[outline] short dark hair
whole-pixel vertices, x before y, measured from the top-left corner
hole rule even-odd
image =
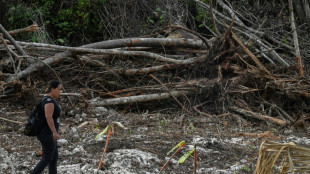
[[[51,92],[52,89],[55,89],[61,84],[59,80],[54,79],[54,80],[49,81],[47,88],[45,92],[47,93]]]

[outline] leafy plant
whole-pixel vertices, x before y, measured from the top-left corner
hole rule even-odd
[[[177,149],[173,155],[169,158],[169,160],[167,160],[167,161],[162,167],[160,170],[160,173],[163,171],[166,166],[170,161],[171,159],[175,158],[174,157],[182,148],[183,147],[185,146],[185,141],[181,141],[181,142],[176,145],[176,146],[171,149],[173,150],[171,150],[166,154],[168,155],[176,149]]]
[[[193,149],[184,154],[178,161],[178,163],[184,163],[184,162],[196,149],[197,148],[193,148]]]
[[[243,166],[241,169],[241,170],[246,172],[249,171],[249,167],[247,166]]]
[[[194,173],[196,174],[197,161],[197,157],[196,144],[193,149],[192,149],[186,153],[180,158],[179,157],[178,163],[183,163],[190,155],[194,153]],[[168,155],[174,151],[176,152],[167,160],[167,161],[162,167],[160,171],[160,173],[161,173],[172,158],[174,158],[174,157],[185,145],[185,141],[182,141],[179,143],[170,150],[167,154]],[[176,151],[174,150],[177,149]]]
[[[164,118],[160,120],[159,120],[158,124],[159,124],[161,131],[166,131],[168,128],[168,123],[166,119]]]

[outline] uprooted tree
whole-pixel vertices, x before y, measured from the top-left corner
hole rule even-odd
[[[228,116],[246,122],[250,120],[259,120],[281,126],[295,125],[309,119],[310,83],[304,76],[305,58],[310,55],[306,47],[306,41],[299,42],[294,20],[287,21],[285,25],[292,27],[294,35],[287,31],[275,32],[271,30],[264,31],[256,28],[262,19],[257,18],[251,21],[240,11],[235,11],[231,5],[220,0],[216,1],[218,7],[213,9],[212,1],[206,3],[194,0],[197,7],[210,12],[211,22],[213,29],[209,31],[213,34],[208,37],[184,26],[171,24],[164,28],[152,37],[139,37],[109,40],[76,47],[63,46],[50,44],[17,41],[10,35],[14,32],[7,31],[1,26],[1,40],[0,85],[1,99],[16,98],[35,98],[41,92],[40,88],[47,79],[58,78],[64,83],[66,95],[80,97],[86,110],[98,106],[126,108],[137,105],[148,105],[154,109],[161,104],[165,106],[168,102],[175,107],[181,108],[184,114],[192,116],[201,115],[215,119],[220,116]],[[39,27],[26,27],[24,30],[36,32]],[[294,19],[295,14],[291,11],[290,18]],[[76,105],[69,96],[71,105]],[[201,23],[208,26],[207,20]],[[282,35],[288,38],[284,41]],[[296,62],[294,58],[299,58]]]

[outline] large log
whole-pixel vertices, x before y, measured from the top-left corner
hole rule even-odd
[[[169,92],[152,94],[140,95],[136,96],[124,97],[110,99],[100,100],[102,101],[95,99],[89,100],[89,104],[92,106],[108,106],[126,104],[142,102],[146,102],[150,101],[167,99],[171,97],[172,96],[177,97],[189,94],[191,92],[189,91],[171,91]]]
[[[57,61],[61,61],[61,58],[67,57],[71,57],[73,52],[78,53],[76,52],[86,53],[84,52],[91,53],[110,54],[117,55],[136,56],[140,56],[149,57],[161,61],[176,64],[188,64],[194,62],[194,59],[178,60],[171,58],[166,57],[161,55],[149,52],[141,51],[126,51],[118,49],[93,49],[96,48],[102,48],[104,42],[88,44],[81,47],[69,47],[49,44],[20,42],[18,42],[20,45],[27,46],[45,47],[49,49],[52,48],[66,52],[57,53],[57,54],[42,61],[37,62],[32,64],[27,68],[19,73],[15,76],[11,75],[6,81],[7,82],[24,77],[41,68],[45,65],[49,65]],[[119,44],[123,42],[124,45],[126,40],[136,46],[140,45],[147,46],[158,45],[165,46],[163,45],[175,46],[179,46],[183,44],[188,45],[186,46],[193,45],[197,45],[195,47],[199,45],[198,41],[183,39],[154,39],[137,38],[133,39],[129,39],[120,41],[121,40],[115,41]],[[148,45],[147,43],[154,43]],[[128,74],[132,74],[130,71]],[[199,43],[202,45],[202,42]],[[114,46],[118,44],[114,44]]]
[[[197,40],[184,38],[172,38],[174,39],[166,38],[129,38],[125,39],[121,39],[111,40],[94,43],[89,44],[86,46],[81,46],[84,47],[99,49],[109,49],[113,48],[130,47],[161,47],[159,48],[166,47],[173,47],[194,48],[200,48],[205,49],[206,47],[201,40]],[[211,40],[207,42],[211,43]]]

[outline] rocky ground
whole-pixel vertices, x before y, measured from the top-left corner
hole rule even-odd
[[[157,173],[169,157],[165,154],[181,141],[185,141],[186,145],[169,164],[162,173],[194,173],[193,155],[182,164],[178,164],[178,159],[186,152],[197,146],[197,173],[209,173],[213,174],[228,173],[254,173],[256,161],[256,154],[262,141],[267,140],[282,142],[294,142],[299,145],[309,147],[310,138],[307,129],[297,129],[290,127],[281,129],[265,123],[247,124],[241,121],[223,116],[216,119],[202,116],[191,116],[170,110],[164,110],[153,113],[149,111],[131,112],[122,113],[118,111],[101,107],[91,109],[88,113],[83,109],[75,108],[62,116],[59,145],[59,156],[58,173],[63,174],[106,173],[115,174],[132,173],[147,174]],[[29,173],[32,168],[40,159],[40,143],[35,137],[27,137],[22,134],[22,126],[18,124],[0,120],[0,173]],[[8,102],[1,101],[1,117],[18,121],[26,121],[26,112],[24,106],[13,106]],[[115,127],[109,142],[102,167],[98,172],[97,167],[105,145],[106,135],[96,140],[96,135],[114,121],[122,123],[128,130]]]

